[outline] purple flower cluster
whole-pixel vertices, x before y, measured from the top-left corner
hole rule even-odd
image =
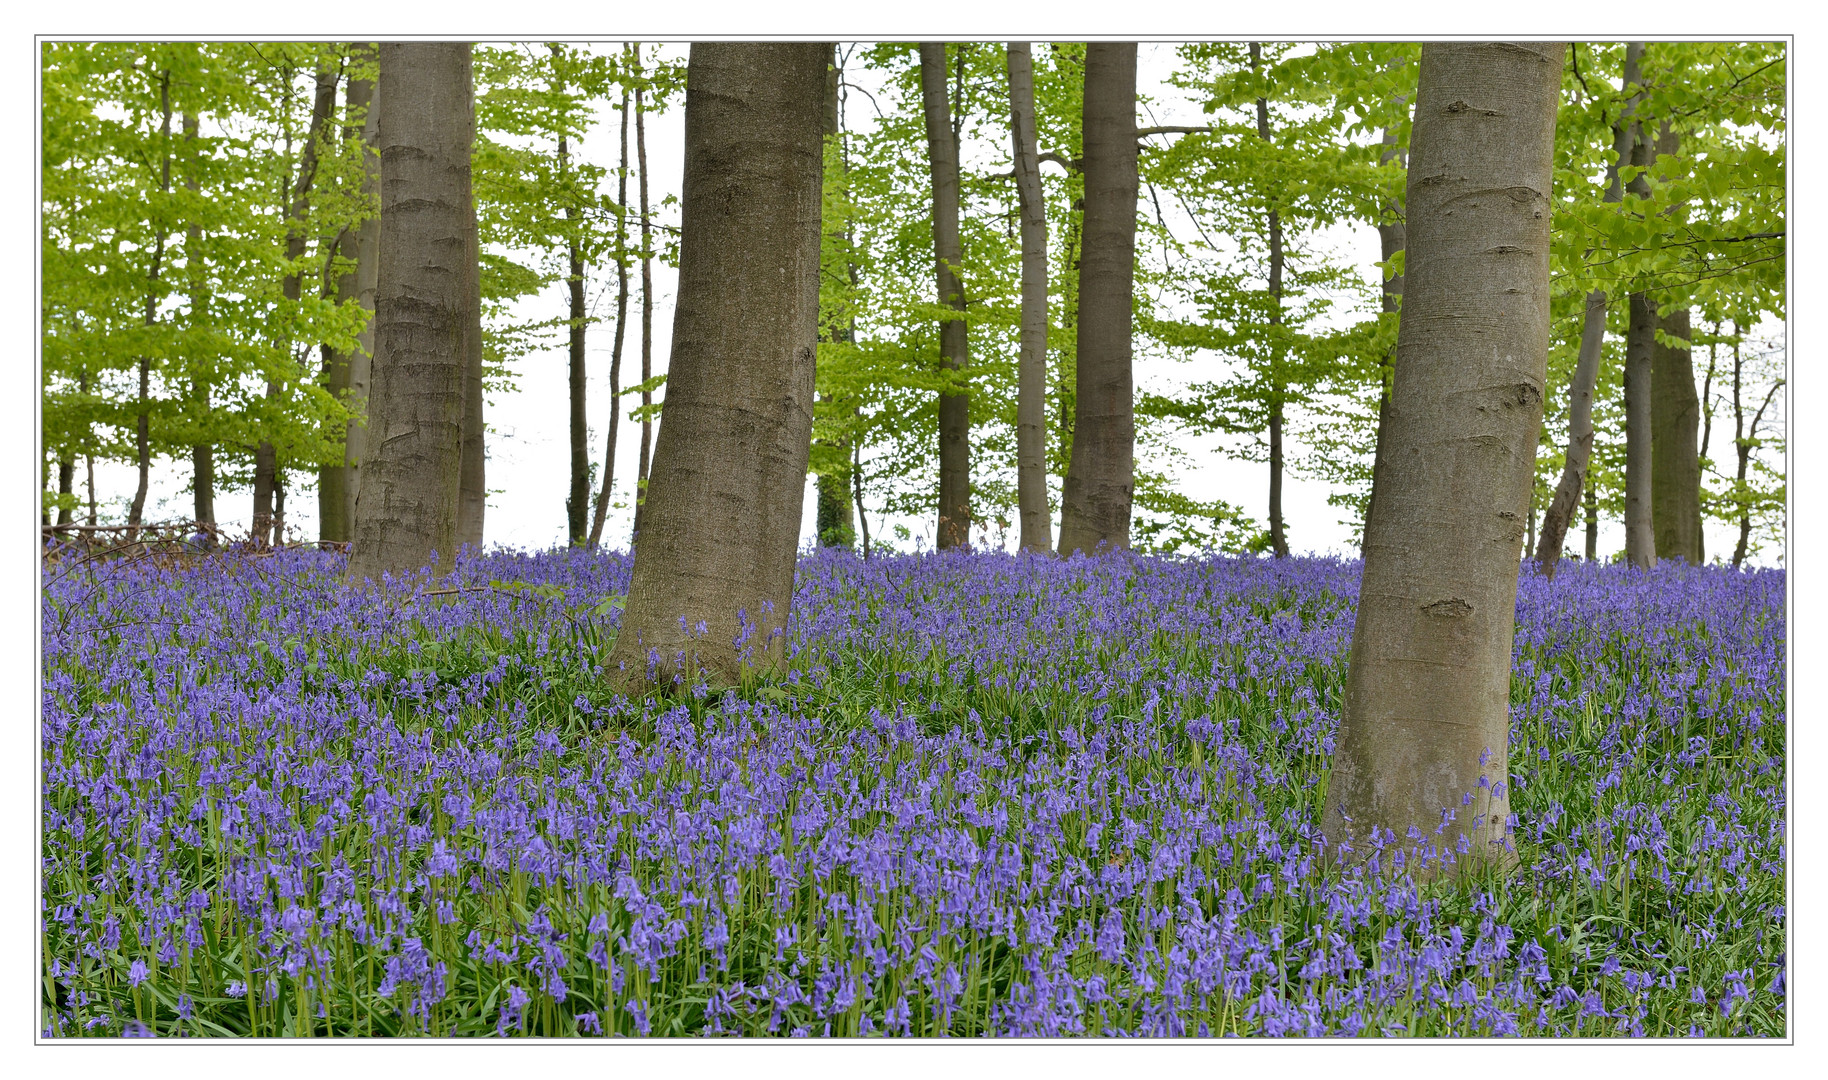
[[[1510,783],[1520,863],[1508,876],[1416,884],[1390,860],[1347,871],[1321,863],[1316,828],[1338,715],[1359,565],[1333,560],[1074,558],[952,554],[865,560],[829,552],[802,560],[784,668],[731,690],[632,702],[610,690],[604,670],[628,557],[566,552],[472,556],[436,589],[420,576],[354,589],[340,583],[341,556],[305,552],[46,572],[43,720],[45,1030],[55,1035],[145,1034],[1416,1035],[1782,1035],[1785,1031],[1783,574],[1566,565],[1552,583],[1526,573],[1519,596]]]

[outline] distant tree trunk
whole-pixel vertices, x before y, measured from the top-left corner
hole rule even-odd
[[[376,345],[369,422],[371,454],[363,467],[348,574],[355,581],[418,569],[436,557],[440,574],[452,568],[457,542],[458,491],[470,328],[475,325],[473,213],[470,166],[474,127],[471,52],[467,42],[381,43],[379,136],[382,206],[376,313]]]
[[[1583,502],[1585,515],[1584,558],[1589,564],[1597,560],[1598,517],[1597,496],[1589,475],[1585,488],[1585,494]]]
[[[299,169],[290,190],[287,208],[286,258],[295,265],[305,256],[308,244],[306,231],[320,147],[333,116],[339,72],[321,64],[316,70],[315,89],[310,123],[299,157]],[[274,532],[276,520],[283,504],[275,504],[275,488],[282,480],[276,449],[270,439],[262,437],[257,443],[255,456],[253,538],[257,545],[283,542]],[[301,266],[282,278],[282,296],[289,304],[296,305],[301,301],[304,271]],[[279,386],[269,379],[266,396],[270,399],[278,396]]]
[[[59,505],[56,523],[60,526],[71,524],[74,506],[73,482],[74,484],[75,462],[73,454],[66,452],[58,461],[58,485]]]
[[[1569,385],[1569,435],[1562,476],[1544,516],[1541,534],[1535,548],[1535,560],[1544,576],[1553,577],[1588,467],[1594,434],[1591,419],[1591,408],[1603,346],[1608,304],[1606,291],[1596,289],[1588,293],[1576,369]],[[1633,143],[1633,117],[1639,94],[1630,94],[1614,127],[1614,154],[1608,165],[1604,203],[1621,202],[1620,169],[1628,163]],[[1621,92],[1628,92],[1639,80],[1639,65],[1644,43],[1628,42],[1621,80]]]
[[[1623,388],[1627,434],[1624,523],[1627,562],[1645,570],[1655,566],[1657,559],[1652,511],[1652,470],[1653,408],[1651,376],[1659,307],[1647,293],[1629,293],[1629,315]],[[1631,165],[1649,167],[1655,156],[1638,123],[1634,122]],[[1642,173],[1627,186],[1644,199],[1650,194],[1647,180]]]
[[[129,514],[130,540],[137,539],[149,487],[150,455],[150,356],[141,356],[138,365],[138,407],[135,430],[135,445],[138,479]],[[162,120],[160,133],[162,149],[160,195],[169,194],[171,163],[170,142],[172,110],[170,95],[171,72],[167,70],[160,73],[160,93]],[[143,319],[144,325],[151,328],[156,323],[157,291],[163,263],[166,234],[162,226],[157,232],[149,269]]]
[[[1474,854],[1460,866],[1508,855],[1507,741],[1515,603],[1525,503],[1540,429],[1549,332],[1549,245],[1555,123],[1566,43],[1430,42],[1422,46],[1407,188],[1406,283],[1386,443],[1368,535],[1342,715],[1322,823],[1329,847],[1349,862],[1369,853],[1374,829],[1451,850],[1464,837]],[[1479,322],[1453,317],[1476,309]]]
[[[1020,345],[1018,369],[1017,431],[1018,500],[1022,549],[1047,553],[1053,549],[1047,487],[1045,413],[1048,315],[1047,230],[1039,167],[1031,48],[1028,42],[1010,42],[1007,47],[1007,64],[1011,101],[1011,130],[1015,176],[1021,223],[1022,263]]]
[[[1129,547],[1134,478],[1134,417],[1132,355],[1134,249],[1138,181],[1135,121],[1137,44],[1094,41],[1087,46],[1082,123],[1085,206],[1078,298],[1076,383],[1073,446],[1064,488],[1059,552],[1063,555]]]
[[[358,349],[348,357],[349,377],[348,404],[353,414],[346,433],[344,462],[348,472],[344,489],[345,513],[352,540],[356,501],[368,448],[367,405],[372,381],[381,222],[377,211],[364,220],[356,231],[355,299],[369,317],[358,337]],[[361,137],[362,159],[361,197],[378,211],[379,202],[380,159],[378,153],[379,98],[377,82],[363,79],[368,88]],[[351,52],[372,62],[378,51],[374,43],[358,43]]]
[[[213,506],[214,492],[214,468],[213,445],[206,441],[192,444],[193,482],[193,517],[212,543],[215,521]],[[194,220],[186,227],[185,256],[188,299],[192,327],[208,325],[209,296],[204,276],[201,227]],[[189,406],[192,421],[200,425],[206,423],[210,408],[210,374],[193,368],[190,380]],[[185,179],[185,187],[195,196],[200,190],[195,144],[200,130],[198,116],[187,111],[183,117],[183,135],[190,147],[191,166]],[[207,362],[197,356],[191,363],[198,365]]]
[[[1385,206],[1385,215],[1378,225],[1381,260],[1387,265],[1404,247],[1405,231],[1402,200],[1392,200]],[[1369,519],[1376,488],[1376,466],[1381,457],[1387,423],[1394,348],[1380,367],[1380,388],[1378,418],[1373,459],[1373,494],[1366,499],[1365,520]],[[1382,281],[1381,302],[1383,312],[1394,313],[1399,311],[1403,279],[1402,274],[1391,274]],[[1399,148],[1396,132],[1387,128],[1380,139],[1385,149],[1380,153],[1380,165],[1396,159],[1406,167],[1406,157]],[[1364,554],[1361,534],[1361,559]]]
[[[850,438],[842,437],[820,442],[832,451],[828,459],[842,461],[844,465],[820,471],[816,480],[817,504],[815,517],[817,541],[821,546],[854,547],[855,537],[850,461]],[[824,101],[824,131],[828,139],[841,137],[839,105],[840,74],[835,46],[828,62]],[[854,328],[832,326],[824,340],[841,343],[850,343],[854,336]],[[824,220],[821,227],[827,235],[849,235],[849,220],[837,221]],[[845,410],[846,403],[824,395],[820,402],[835,410]],[[852,264],[848,270],[854,282],[856,268]]]
[[[635,94],[636,143],[639,174],[638,194],[642,244],[641,308],[641,377],[644,385],[653,378],[652,365],[653,358],[651,209],[649,203],[644,131],[644,101],[642,88],[637,87]],[[637,533],[641,526],[643,498],[651,463],[651,448],[655,421],[648,411],[644,411],[638,460],[637,497],[634,528]],[[644,389],[641,394],[641,404],[644,410],[651,409],[653,398],[651,389]]]
[[[1284,422],[1283,382],[1280,371],[1280,347],[1273,344],[1270,365],[1270,396],[1268,404],[1268,446],[1269,468],[1268,517],[1272,551],[1277,558],[1285,558],[1289,553],[1282,503],[1284,468],[1283,428]],[[1269,259],[1268,282],[1271,301],[1270,326],[1280,326],[1282,322],[1282,282],[1284,266],[1283,237],[1278,209],[1272,205],[1267,214]],[[1271,142],[1266,98],[1259,97],[1256,102],[1258,136],[1265,142]],[[1253,72],[1260,68],[1260,43],[1250,42],[1249,49]]]
[[[629,292],[626,209],[627,205],[629,91],[624,88],[621,105],[621,129],[615,249],[618,286],[615,329],[610,372],[611,404],[603,480],[597,497],[588,546],[594,548],[599,544],[613,488],[615,456],[619,432],[620,402],[620,366],[624,348]],[[637,503],[634,529],[639,530],[639,478],[637,478]]]
[[[460,431],[459,501],[457,511],[456,540],[459,546],[480,550],[484,542],[487,491],[486,484],[486,426],[484,414],[480,263],[480,238],[473,196],[467,204],[469,257],[464,266],[470,295],[468,312],[463,326],[466,363],[463,376],[464,402]]]
[[[861,441],[852,441],[852,472],[855,504],[862,545],[863,556],[866,561],[870,557],[871,545],[864,496],[864,478],[861,457]]]
[[[941,366],[948,371],[963,371],[968,365],[966,306],[959,274],[963,262],[959,227],[959,182],[958,135],[948,98],[946,48],[942,41],[920,44],[921,85],[933,195],[933,229],[938,303],[954,312],[943,320],[940,328]],[[969,393],[962,390],[940,393],[938,425],[939,491],[936,543],[940,550],[969,545],[971,522]]]
[[[679,278],[667,396],[627,600],[609,667],[623,688],[632,692],[670,678],[734,682],[746,666],[780,658],[789,614],[811,436],[817,330],[822,172],[821,101],[829,45],[817,43],[697,43],[691,45],[687,75]]]
[[[1732,561],[1733,568],[1740,568],[1747,554],[1752,525],[1750,500],[1748,496],[1747,483],[1751,455],[1756,445],[1756,432],[1763,415],[1782,384],[1781,380],[1773,384],[1751,421],[1749,431],[1746,427],[1742,402],[1743,364],[1739,341],[1734,341],[1733,399],[1735,422],[1735,446],[1737,461],[1736,481],[1734,491],[1740,503],[1740,530]]]
[[[351,538],[356,456],[348,443],[360,426],[359,418],[353,417],[344,426],[344,454],[342,463],[319,465],[319,540],[347,543]],[[367,220],[355,228],[344,230],[337,240],[336,256],[349,264],[345,272],[335,275],[335,296],[339,305],[363,304],[363,233],[369,229]],[[359,142],[365,165],[370,154],[369,121],[372,111],[374,79],[352,75],[346,86],[344,139]],[[354,410],[354,368],[357,354],[367,346],[359,342],[355,351],[341,352],[326,344],[322,347],[324,386],[337,400]],[[372,63],[373,44],[352,42],[349,53],[352,64]],[[365,196],[374,190],[365,167],[358,191]],[[372,293],[364,306],[371,311]]]
[[[574,546],[587,544],[589,534],[590,486],[587,405],[585,269],[578,231],[581,225],[577,208],[567,205],[564,210],[568,233],[567,242],[568,339],[570,486],[566,504],[568,543]],[[561,132],[558,141],[559,183],[564,184],[569,178],[569,151],[567,137]],[[556,63],[562,47],[553,42],[550,46]],[[618,411],[618,402],[610,401],[612,415]]]

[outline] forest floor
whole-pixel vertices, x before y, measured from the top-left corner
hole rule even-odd
[[[784,667],[734,689],[632,701],[609,690],[603,668],[630,567],[627,555],[559,552],[472,556],[431,596],[422,577],[354,590],[340,583],[341,554],[300,552],[50,565],[43,590],[41,1028],[46,1036],[559,1035],[1786,1035],[1784,573],[1667,566],[1651,573],[1566,562],[1552,583],[1525,568],[1519,598],[1509,764],[1518,866],[1418,885],[1387,856],[1376,870],[1322,865],[1316,829],[1343,689],[1359,564],[1303,559],[818,554],[802,560]]]

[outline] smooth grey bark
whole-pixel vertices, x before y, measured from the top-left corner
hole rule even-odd
[[[1085,205],[1077,303],[1077,349],[1072,452],[1064,485],[1059,553],[1089,553],[1129,547],[1134,477],[1134,418],[1132,349],[1134,251],[1138,181],[1135,112],[1137,47],[1135,43],[1094,42],[1087,46],[1082,118]]]
[[[467,203],[469,257],[463,268],[467,276],[470,299],[467,316],[462,327],[466,362],[463,374],[464,405],[460,426],[460,454],[456,541],[459,547],[479,549],[483,546],[486,512],[486,456],[482,351],[480,260],[480,238],[473,196]]]
[[[411,42],[380,44],[379,131],[382,206],[375,322],[376,336],[369,421],[370,449],[358,493],[348,576],[355,581],[419,569],[435,559],[439,574],[452,568],[457,545],[458,490],[470,327],[476,324],[474,219],[470,163],[474,130],[471,52],[468,43]]]
[[[352,535],[353,491],[355,464],[349,443],[360,421],[354,416],[344,425],[344,455],[341,463],[319,465],[319,540],[348,543]],[[374,188],[367,166],[372,153],[370,140],[374,79],[352,75],[345,87],[344,137],[360,146],[364,167],[358,190],[365,198]],[[336,275],[335,293],[338,304],[363,304],[363,235],[372,218],[353,228],[344,230],[336,242],[336,256],[350,264],[344,273]],[[355,354],[364,348],[359,342],[356,349],[345,353],[325,344],[322,348],[324,386],[338,401],[355,408],[353,382]],[[355,66],[373,62],[373,43],[351,43],[350,60]],[[372,293],[366,299],[365,309],[372,311]]]
[[[1564,469],[1546,513],[1534,556],[1540,572],[1553,578],[1586,472],[1594,435],[1591,419],[1591,406],[1602,352],[1609,300],[1604,290],[1594,289],[1586,297],[1581,342],[1569,390],[1569,438],[1564,457]],[[1620,169],[1628,163],[1634,140],[1633,116],[1641,94],[1629,94],[1613,127],[1615,151],[1607,169],[1607,184],[1602,201],[1615,204],[1621,201]],[[1621,92],[1627,92],[1639,82],[1639,66],[1644,46],[1643,42],[1628,42],[1621,77]]]
[[[1031,46],[1027,41],[1007,44],[1007,67],[1011,104],[1011,134],[1021,233],[1021,303],[1017,409],[1017,448],[1018,504],[1022,549],[1043,552],[1052,551],[1052,531],[1047,489],[1045,412],[1047,335],[1048,327],[1047,230],[1039,167],[1038,135],[1035,116]]]
[[[638,85],[634,92],[636,144],[638,178],[637,193],[641,235],[640,323],[641,331],[641,378],[644,385],[653,378],[653,353],[652,214],[649,198],[647,157],[645,146],[645,107],[644,88]],[[644,493],[651,464],[651,450],[656,418],[644,411],[638,460],[637,495]],[[643,389],[640,402],[644,408],[650,408],[653,401],[652,389]],[[641,503],[638,499],[634,528],[637,533],[641,526]]]
[[[692,44],[687,69],[679,276],[668,386],[626,604],[608,667],[617,683],[631,693],[670,680],[733,683],[747,666],[769,664],[780,657],[790,608],[809,454],[815,382],[822,181],[822,96],[828,43],[716,43]]]
[[[590,511],[590,468],[588,438],[587,398],[585,269],[580,242],[581,216],[575,206],[567,205],[563,211],[567,228],[568,376],[570,484],[566,503],[568,543],[575,546],[588,543],[588,519]],[[570,156],[567,136],[561,131],[557,145],[558,174],[561,187],[570,179]],[[564,93],[564,75],[559,66],[563,52],[561,44],[549,43],[554,65],[555,90]],[[613,397],[610,403],[612,415],[619,409]]]
[[[1550,217],[1555,125],[1565,43],[1430,42],[1422,46],[1407,185],[1406,278],[1384,459],[1370,521],[1342,716],[1321,826],[1331,850],[1347,862],[1365,858],[1377,834],[1450,852],[1466,842],[1457,866],[1508,856],[1507,746],[1511,661],[1523,509],[1532,480],[1548,353]]]
[[[1645,292],[1632,292],[1628,298],[1628,323],[1623,388],[1627,437],[1624,520],[1627,562],[1643,569],[1654,567],[1657,561],[1652,505],[1652,394],[1651,379],[1659,305]],[[1646,168],[1654,162],[1654,150],[1644,135],[1639,122],[1632,123],[1633,141],[1630,164]],[[1645,174],[1641,173],[1626,187],[1644,199],[1651,194]]]
[[[150,381],[151,357],[142,355],[138,363],[138,407],[135,426],[135,453],[138,472],[137,485],[129,510],[130,541],[137,539],[149,486],[150,456]],[[160,94],[162,118],[160,134],[162,147],[160,191],[162,196],[170,192],[171,153],[170,144],[172,110],[170,94],[171,71],[167,70],[160,73]],[[162,270],[166,237],[165,229],[161,226],[157,231],[149,267],[143,317],[144,326],[151,327],[156,323],[157,290]]]
[[[1653,351],[1651,371],[1651,455],[1652,521],[1658,558],[1678,557],[1695,566],[1706,562],[1700,500],[1700,461],[1697,442],[1699,422],[1699,399],[1696,392],[1691,349],[1686,347],[1690,332],[1690,308],[1679,307],[1659,318],[1662,334]]]
[[[615,249],[618,285],[615,329],[610,370],[611,402],[603,479],[596,501],[588,545],[594,548],[599,545],[613,488],[615,456],[619,433],[620,403],[620,370],[626,336],[626,319],[629,296],[626,210],[627,206],[628,138],[630,91],[624,87],[621,104],[620,148]],[[639,530],[639,477],[636,478],[637,505],[635,517],[635,532]]]
[[[959,232],[959,172],[957,123],[951,112],[947,85],[946,48],[944,42],[928,42],[919,46],[922,98],[933,194],[933,229],[938,303],[954,311],[940,323],[941,367],[949,371],[963,371],[968,365],[966,306],[959,271],[962,266],[962,247]],[[935,541],[939,549],[969,546],[971,524],[969,392],[961,390],[940,392],[938,407],[939,493]]]
[[[820,471],[816,484],[817,502],[815,516],[816,541],[819,545],[853,548],[855,536],[850,460],[852,456],[852,440],[846,436],[820,442],[832,451],[828,459],[843,460],[843,466]],[[840,110],[840,71],[835,43],[832,55],[828,60],[824,100],[824,132],[828,140],[842,138]],[[854,315],[849,326],[831,326],[822,332],[822,340],[848,344],[854,340]],[[851,223],[846,219],[835,222],[827,219],[821,223],[824,235],[849,237]],[[854,404],[821,394],[820,402],[841,415],[855,412]],[[849,280],[855,285],[856,267],[852,264],[847,266]],[[828,325],[822,312],[821,326]]]

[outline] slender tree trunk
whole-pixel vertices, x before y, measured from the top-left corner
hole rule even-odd
[[[968,365],[966,306],[959,274],[963,262],[959,228],[959,178],[958,143],[948,95],[945,43],[932,42],[920,44],[921,85],[933,192],[933,225],[938,303],[954,312],[943,320],[940,328],[941,366],[948,371],[963,371]],[[971,522],[970,489],[969,393],[962,388],[953,392],[942,391],[939,398],[938,449],[940,476],[936,541],[938,549],[969,546]]]
[[[817,332],[822,172],[821,93],[830,46],[818,43],[698,43],[691,46],[686,83],[685,151],[679,279],[667,396],[625,610],[609,666],[625,689],[636,690],[669,679],[733,682],[750,663],[769,663],[781,656],[790,609],[811,433]]]
[[[1052,550],[1052,532],[1047,489],[1045,412],[1048,315],[1047,230],[1039,167],[1031,48],[1028,42],[1010,42],[1007,47],[1007,64],[1011,101],[1011,136],[1021,227],[1022,256],[1020,347],[1018,370],[1017,437],[1018,499],[1022,549],[1047,553]]]
[[[1283,429],[1284,419],[1283,383],[1280,368],[1280,345],[1273,342],[1269,376],[1268,429],[1269,484],[1268,503],[1269,528],[1272,551],[1277,558],[1285,558],[1289,553],[1282,504],[1284,465]],[[1278,209],[1273,206],[1267,212],[1269,259],[1270,326],[1279,327],[1282,322],[1282,282],[1284,266],[1283,237]],[[1259,97],[1256,102],[1258,136],[1265,142],[1271,142],[1266,98]],[[1260,68],[1260,43],[1250,42],[1249,49],[1253,72]]]
[[[1388,418],[1390,388],[1392,379],[1394,346],[1380,367],[1380,388],[1378,418],[1373,459],[1373,495],[1367,498],[1365,513],[1368,522],[1375,494],[1378,467],[1384,456],[1383,448]],[[1381,259],[1386,265],[1403,249],[1405,241],[1402,200],[1390,200],[1385,209],[1385,215],[1378,225]],[[1402,274],[1390,274],[1382,281],[1381,302],[1383,312],[1394,313],[1399,311],[1403,279]],[[1399,148],[1396,132],[1386,129],[1382,134],[1381,141],[1385,148],[1380,154],[1380,165],[1396,160],[1406,168],[1406,156]],[[1361,559],[1364,554],[1361,530]]]
[[[96,527],[98,519],[98,508],[94,472],[94,459],[92,454],[85,454],[87,509],[86,524],[91,527]]]
[[[1627,445],[1624,518],[1627,562],[1646,570],[1655,566],[1657,559],[1652,511],[1652,446],[1653,433],[1651,376],[1657,326],[1658,305],[1646,292],[1629,293],[1629,312],[1623,390],[1626,417]],[[1633,122],[1632,166],[1649,167],[1654,161],[1654,153],[1638,122]],[[1643,199],[1650,195],[1647,178],[1641,173],[1627,187]]]
[[[1075,414],[1078,346],[1076,340],[1070,350],[1062,348],[1062,358],[1056,377],[1057,421],[1059,444],[1059,463],[1062,470],[1070,469]],[[1066,261],[1060,317],[1064,326],[1069,321],[1074,324],[1076,333],[1078,318],[1078,285],[1081,275],[1081,259],[1085,201],[1082,192],[1071,204],[1067,223]]]
[[[621,103],[621,128],[615,251],[618,284],[615,333],[613,338],[610,374],[610,395],[611,405],[603,480],[596,502],[589,543],[593,549],[599,545],[613,488],[615,456],[619,432],[620,404],[620,367],[624,348],[629,292],[627,237],[627,215],[628,137],[630,94],[625,87]],[[634,528],[637,534],[640,526],[640,489],[638,476],[636,485],[637,500]]]
[[[1598,518],[1597,495],[1589,478],[1585,487],[1584,506],[1585,515],[1584,560],[1590,564],[1597,561]]]
[[[360,421],[352,416],[343,426],[344,453],[342,462],[319,466],[318,507],[320,541],[348,543],[352,534],[354,461],[349,442]],[[364,224],[343,231],[337,239],[335,256],[348,264],[335,279],[335,294],[338,305],[359,304],[361,299]],[[372,106],[374,79],[351,74],[345,89],[344,139],[359,143],[366,164],[370,140],[364,137]],[[356,350],[345,352],[323,345],[323,379],[326,389],[340,402],[353,409],[355,404],[353,380],[355,356],[363,347],[359,342]],[[350,60],[352,65],[372,64],[373,44],[351,43]],[[357,191],[364,195],[373,189],[365,170]]]
[[[368,88],[361,135],[362,173],[359,189],[362,200],[375,209],[356,230],[355,300],[369,316],[358,338],[358,349],[348,357],[348,402],[352,415],[346,433],[344,462],[348,472],[344,488],[345,514],[352,540],[356,503],[368,448],[367,408],[372,378],[375,337],[375,319],[381,225],[379,213],[380,162],[378,148],[380,104],[377,81],[363,80]],[[373,63],[378,47],[373,43],[359,43],[351,52]]]
[[[1549,332],[1549,245],[1555,122],[1566,43],[1430,42],[1422,46],[1407,188],[1407,276],[1383,469],[1368,533],[1342,718],[1322,820],[1328,845],[1350,862],[1370,853],[1374,829],[1450,852],[1464,838],[1473,854],[1460,865],[1509,856],[1507,742],[1515,602],[1525,503],[1540,429]],[[1478,310],[1478,323],[1454,316]]]
[[[206,284],[201,227],[194,220],[187,226],[184,252],[190,325],[194,329],[209,326],[209,298]],[[209,540],[213,542],[215,520],[213,508],[214,490],[214,460],[212,443],[200,441],[192,444],[193,481],[193,517]],[[199,428],[206,428],[210,411],[210,390],[215,371],[201,369],[208,362],[203,356],[193,356],[190,361],[188,420]],[[195,196],[201,191],[196,144],[200,130],[199,118],[188,110],[183,116],[183,134],[188,147],[189,166],[184,186]]]
[[[1085,205],[1077,314],[1077,349],[1074,440],[1064,490],[1059,550],[1062,554],[1128,548],[1133,495],[1134,435],[1132,345],[1134,249],[1138,180],[1135,114],[1137,45],[1133,43],[1094,42],[1087,46],[1082,122]]]
[[[852,474],[854,486],[854,497],[862,544],[863,556],[866,561],[870,557],[871,545],[864,496],[864,478],[861,457],[861,441],[852,441]]]
[[[651,211],[648,194],[644,130],[644,102],[642,88],[636,87],[635,103],[637,162],[639,171],[638,204],[641,221],[642,251],[641,300],[641,377],[644,385],[653,378],[652,365],[653,356]],[[644,410],[638,462],[637,499],[635,530],[640,528],[642,504],[651,463],[651,447],[655,422],[651,414]],[[641,396],[643,410],[651,409],[653,398],[651,389],[643,389]]]
[[[480,239],[473,194],[467,202],[469,256],[462,269],[466,276],[469,293],[468,313],[462,326],[466,361],[463,377],[464,400],[460,431],[459,498],[457,512],[456,541],[459,546],[480,550],[484,542],[487,491],[486,482],[486,431],[483,384],[480,263]]]
[[[1576,368],[1569,387],[1569,436],[1562,475],[1546,512],[1534,556],[1540,571],[1552,579],[1561,554],[1567,529],[1580,496],[1591,453],[1594,434],[1591,419],[1591,408],[1603,346],[1609,299],[1603,289],[1588,293]],[[1614,127],[1614,153],[1607,170],[1607,185],[1602,201],[1616,204],[1622,200],[1620,169],[1628,163],[1634,140],[1632,120],[1640,94],[1630,94]],[[1639,81],[1639,65],[1644,43],[1628,42],[1621,78],[1621,92],[1629,92]]]
[[[587,402],[585,268],[578,233],[581,225],[577,208],[567,205],[564,210],[567,226],[567,286],[568,296],[570,489],[566,504],[568,542],[573,546],[586,544],[589,532],[590,490]],[[569,151],[567,137],[561,133],[558,140],[558,165],[561,186],[569,180]],[[561,52],[561,45],[550,44],[556,66]],[[618,403],[611,399],[611,413],[617,412]],[[562,80],[555,89],[563,91]]]
[[[129,514],[130,540],[137,539],[149,487],[150,455],[150,356],[141,356],[138,365],[138,409],[135,428],[135,445],[138,479]],[[160,73],[161,127],[161,196],[169,194],[171,163],[170,143],[172,110],[170,95],[171,74],[168,70]],[[163,226],[157,232],[149,270],[143,320],[145,327],[155,326],[158,283],[161,275],[166,236]]]
[[[382,204],[369,451],[359,489],[348,574],[355,581],[419,569],[436,557],[439,573],[451,569],[456,551],[461,442],[470,328],[475,325],[473,213],[470,166],[474,128],[471,53],[468,43],[413,42],[380,44],[379,135]]]
[[[847,436],[819,442],[831,451],[826,460],[843,462],[819,472],[817,479],[816,535],[819,545],[851,548],[856,544],[850,474],[851,441]],[[842,138],[839,102],[840,74],[835,43],[828,63],[824,102],[824,131],[828,140]],[[847,344],[854,339],[854,330],[835,325],[822,332],[821,340]],[[822,222],[822,231],[829,236],[849,236],[849,219],[834,221],[827,219]],[[822,394],[819,402],[842,416],[848,403]],[[848,271],[854,279],[855,267],[851,264]],[[831,272],[832,268],[822,266],[822,274]],[[822,312],[821,326],[828,324]],[[843,175],[842,158],[839,175]]]

